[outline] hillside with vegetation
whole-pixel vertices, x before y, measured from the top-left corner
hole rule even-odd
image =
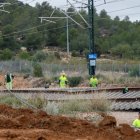
[[[41,24],[39,17],[43,16],[50,16],[55,9],[53,16],[61,17],[65,16],[60,10],[55,7],[53,7],[47,2],[43,2],[42,4],[36,3],[36,6],[34,7],[16,0],[6,0],[6,2],[10,2],[12,4],[4,6],[6,10],[10,12],[9,14],[4,12],[0,12],[0,60],[7,60],[17,56],[23,59],[32,59],[31,57],[35,52],[44,48],[45,47],[49,46],[52,50],[54,47],[66,51],[66,19],[54,19],[54,23],[43,21]],[[132,22],[130,21],[128,15],[121,21],[117,15],[113,20],[104,9],[98,15],[95,8],[95,44],[96,52],[99,56],[102,54],[107,54],[111,56],[116,56],[119,58],[140,59],[140,39],[139,41],[140,36],[139,32],[140,32],[140,21]],[[69,14],[73,19],[82,25],[84,29],[75,24],[73,21],[69,20],[69,34],[70,50],[73,55],[83,54],[84,57],[88,50],[88,30],[87,26],[80,17],[78,13],[73,13]],[[79,9],[80,14],[88,21],[88,16],[87,9]],[[68,12],[73,12],[76,10],[69,6]],[[23,47],[27,49],[27,52],[20,51]],[[3,2],[3,0],[0,1]]]

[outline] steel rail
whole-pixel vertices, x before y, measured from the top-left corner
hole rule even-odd
[[[12,92],[17,93],[61,93],[59,94],[63,93],[67,94],[70,93],[68,94],[81,93],[88,93],[103,92],[113,92],[122,91],[123,89],[123,87],[111,88],[95,88],[83,87],[79,87],[77,88],[62,88],[64,89],[60,88],[46,88],[48,89],[42,88],[33,88],[19,89],[15,89],[11,90]],[[140,91],[140,87],[128,87],[129,91]],[[8,92],[9,92],[8,90],[4,89],[0,89],[0,93],[5,92],[3,93]]]
[[[126,101],[124,102],[129,102],[140,101],[140,97],[136,98],[117,98],[109,99],[109,100],[117,102],[121,102],[119,101],[123,102]]]
[[[140,109],[140,88],[138,87],[128,87],[129,91],[129,92],[125,94],[124,95],[122,91],[123,87],[111,88],[91,88],[88,87],[84,88],[64,88],[66,89],[58,88],[46,88],[48,89],[42,88],[37,88],[19,89],[14,89],[10,91],[9,90],[1,89],[0,91],[0,95],[6,95],[6,93],[10,94],[14,96],[24,104],[25,104],[32,108],[36,109],[34,106],[30,105],[26,99],[27,99],[33,96],[37,97],[37,96],[41,97],[43,94],[43,98],[49,101],[58,101],[77,100],[92,100],[97,99],[95,100],[102,99],[106,99],[112,101],[113,105],[112,104],[114,110],[119,110]]]

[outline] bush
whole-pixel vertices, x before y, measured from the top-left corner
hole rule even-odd
[[[48,101],[47,106],[44,107],[44,110],[49,114],[53,115],[57,115],[59,112],[59,107],[58,103],[53,102],[49,102]]]
[[[56,58],[60,60],[61,58],[59,53],[57,52],[55,52],[54,55]]]
[[[74,57],[77,57],[78,55],[79,54],[75,51],[72,51],[72,54],[70,54]]]
[[[36,77],[42,77],[43,75],[42,68],[39,64],[35,64],[33,68],[33,75]]]
[[[85,57],[87,58],[87,56],[89,52],[89,50],[87,49],[85,49],[84,52]]]
[[[16,98],[12,96],[4,96],[0,97],[0,104],[6,104],[12,106],[17,106],[15,107],[19,106],[22,106],[22,103]]]
[[[60,67],[57,66],[59,65],[53,65],[51,71],[53,74],[56,74],[60,68]]]
[[[138,76],[139,78],[140,74],[140,68],[139,67],[135,67],[131,69],[129,73],[130,76]]]
[[[98,97],[97,99],[87,100],[80,100],[80,98],[83,98],[82,95],[78,94],[80,95],[73,96],[74,99],[69,100],[61,102],[60,104],[59,102],[59,114],[71,114],[79,112],[92,112],[97,111],[102,112],[106,112],[111,110],[111,104],[112,102],[107,99],[104,98],[106,97]]]
[[[29,104],[30,104],[35,107],[41,109],[45,106],[46,106],[47,102],[48,101],[40,97],[33,97],[35,98],[28,99]]]
[[[43,61],[47,58],[47,54],[42,51],[40,51],[36,52],[36,53],[33,57],[33,61],[35,61],[39,62]]]
[[[91,111],[91,109],[89,105],[89,102],[87,101],[82,101],[78,99],[77,100],[78,96],[77,97],[76,95],[75,100],[70,100],[62,102],[59,106],[59,113],[62,114],[72,114],[78,112],[87,112]]]
[[[30,54],[28,52],[24,51],[23,51],[19,53],[19,57],[24,60],[26,60],[30,58]]]
[[[90,104],[93,111],[101,111],[106,112],[111,110],[111,101],[110,101],[107,99],[100,97],[102,98],[98,99],[91,100],[91,104]]]
[[[3,60],[10,60],[12,58],[13,54],[13,52],[12,51],[8,49],[4,49],[0,55],[0,59]]]
[[[68,79],[69,85],[70,87],[74,87],[78,86],[81,82],[82,81],[82,77],[69,77]]]

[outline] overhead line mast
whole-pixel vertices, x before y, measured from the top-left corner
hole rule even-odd
[[[94,35],[95,29],[94,22],[95,16],[94,11],[95,13],[94,8],[94,0],[88,0],[88,14],[89,26],[88,30],[89,28],[89,48],[88,61],[89,75],[95,75],[96,63],[97,56],[95,46],[95,36],[94,38],[95,33]],[[106,0],[104,0],[105,5],[106,4]]]
[[[95,47],[94,42],[94,4],[93,0],[88,0],[88,7],[89,21],[89,26],[90,24],[89,29],[89,40],[90,38],[89,43],[89,51],[95,53],[95,49],[94,45]]]
[[[88,61],[89,75],[95,75],[96,61],[95,46],[94,31],[94,1],[92,0],[88,0],[88,13],[89,27],[89,48]]]

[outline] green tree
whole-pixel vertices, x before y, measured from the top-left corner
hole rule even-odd
[[[10,60],[13,56],[13,52],[12,51],[8,49],[4,49],[0,54],[0,59],[3,60]]]
[[[7,25],[3,28],[2,32],[3,38],[3,45],[1,46],[2,50],[4,48],[8,48],[12,50],[15,50],[17,48],[17,44],[14,37],[13,30],[14,32],[14,27],[11,25]]]
[[[85,34],[80,33],[82,34],[76,35],[78,36],[72,39],[74,40],[71,40],[71,49],[74,50],[79,51],[82,50],[86,50],[84,49],[88,48],[88,38],[87,34],[83,33]]]
[[[100,19],[96,22],[98,22],[99,27],[106,28],[106,29],[110,27],[110,23],[111,19],[109,15],[106,14],[108,13],[104,10],[101,10],[99,17],[100,15]]]
[[[36,77],[42,77],[43,75],[42,68],[40,64],[39,63],[35,63],[33,69],[33,75]]]
[[[133,53],[129,44],[121,44],[117,46],[112,48],[111,51],[113,55],[116,55],[120,57],[121,58],[131,58]]]
[[[133,51],[132,52],[134,53],[132,54],[134,58],[140,58],[140,46],[138,42],[134,42],[132,45],[132,49]]]
[[[41,34],[36,31],[34,32],[36,33],[28,34],[28,37],[27,35],[25,41],[24,46],[28,47],[27,48],[27,50],[34,50],[41,49],[43,47],[42,44],[43,37],[42,34]]]
[[[3,39],[1,31],[0,33],[0,48],[2,48],[3,44]]]

